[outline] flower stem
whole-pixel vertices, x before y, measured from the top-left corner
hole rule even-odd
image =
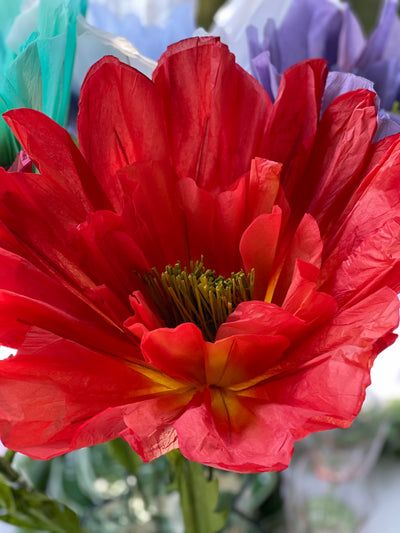
[[[207,481],[204,474],[203,465],[187,460],[178,450],[168,453],[168,456],[174,473],[173,484],[173,488],[179,491],[181,506],[186,533],[214,533],[221,530],[226,521],[227,511],[216,511],[219,497],[217,480]]]
[[[4,456],[0,458],[0,472],[5,478],[11,482],[20,482],[21,480],[20,476],[18,472],[12,468],[11,464],[16,452],[9,450],[7,450]]]
[[[11,450],[7,450],[4,456],[4,459],[11,465],[15,455],[16,455],[16,452]]]

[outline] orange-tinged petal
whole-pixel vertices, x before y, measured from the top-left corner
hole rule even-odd
[[[220,340],[213,344],[207,342],[206,369],[206,382],[214,388],[228,388],[257,378],[257,376],[262,376],[280,360],[283,351],[289,346],[290,342],[284,335],[267,336],[267,331],[265,335],[239,335]]]
[[[201,386],[205,384],[205,357],[206,345],[201,332],[194,324],[188,323],[184,323],[174,329],[162,328],[148,332],[142,339],[141,348],[146,360],[160,370],[170,376],[188,383]]]
[[[251,223],[253,219],[262,214],[271,213],[274,205],[278,203],[277,199],[281,188],[280,179],[282,164],[262,158],[254,158],[251,163],[247,196],[247,224]]]
[[[258,216],[245,231],[242,236],[239,247],[243,262],[246,271],[249,272],[254,268],[255,272],[255,279],[253,293],[253,299],[263,299],[265,295],[270,277],[276,253],[281,227],[282,214],[281,210],[278,206],[274,206],[272,213]]]

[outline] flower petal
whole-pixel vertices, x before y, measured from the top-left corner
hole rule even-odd
[[[269,118],[267,135],[265,141],[266,153],[264,157],[271,160],[283,163],[282,176],[281,180],[287,197],[291,201],[294,186],[306,167],[316,133],[323,91],[327,75],[327,69],[326,62],[318,59],[306,61],[293,66],[284,72],[280,86],[278,95]]]
[[[34,164],[40,171],[45,180],[61,189],[66,198],[73,196],[73,204],[77,207],[81,205],[87,213],[91,205],[96,209],[110,208],[110,203],[103,190],[97,181],[68,132],[44,114],[31,109],[15,109],[4,114],[4,118],[22,145]]]
[[[244,232],[240,241],[239,247],[246,273],[249,272],[254,268],[255,272],[255,277],[253,295],[253,299],[264,299],[266,293],[276,254],[281,227],[282,213],[279,207],[275,206],[271,214],[264,214],[257,217]]]
[[[192,177],[199,186],[211,191],[225,189],[249,169],[251,160],[254,156],[263,156],[265,151],[264,129],[271,103],[267,94],[252,77],[235,64],[234,57],[216,38],[210,37],[201,39],[189,39],[170,46],[160,59],[157,67],[153,74],[153,80],[161,94],[174,166],[180,178]],[[224,124],[224,135],[221,135],[221,124]]]
[[[281,335],[292,338],[304,329],[304,321],[275,305],[267,302],[257,301],[252,301],[248,302],[242,302],[220,327],[218,330],[216,338],[218,340],[232,336],[245,334],[262,335]]]
[[[400,254],[398,249],[400,238],[400,217],[385,223],[382,227],[378,228],[373,232],[350,254],[348,258],[333,270],[329,263],[322,269],[321,278],[325,282],[321,285],[322,290],[328,290],[335,298],[341,306],[361,300],[376,291],[378,287],[386,286],[399,293],[400,289]]]
[[[214,389],[219,388],[242,387],[244,383],[259,379],[280,360],[283,351],[289,346],[290,342],[283,334],[269,334],[267,330],[264,335],[252,334],[237,335],[219,340],[214,343],[207,343],[206,361],[206,381]]]
[[[144,336],[142,340],[141,347],[145,359],[163,372],[179,380],[183,380],[194,385],[200,385],[205,383],[205,359],[206,345],[201,332],[194,324],[188,323],[184,323],[174,329],[162,328],[151,331]]]
[[[262,472],[268,470],[282,470],[288,465],[293,449],[294,440],[290,433],[281,429],[281,424],[275,424],[283,414],[281,409],[274,416],[274,406],[270,408],[269,413],[270,419],[260,417],[251,402],[240,401],[234,394],[224,399],[215,397],[211,398],[200,406],[187,410],[174,424],[177,433],[180,450],[189,459],[220,468],[240,472]]]
[[[185,217],[177,198],[177,185],[178,179],[173,168],[167,162],[155,161],[142,161],[123,168],[118,175],[123,189],[126,196],[124,212],[125,219],[129,211],[134,214],[131,220],[126,222],[127,226],[130,222],[134,227],[133,236],[140,246],[151,267],[156,267],[161,273],[168,264],[174,265],[178,260],[187,266],[189,262],[185,229]]]
[[[85,158],[107,193],[114,208],[119,212],[122,208],[122,196],[121,187],[115,175],[118,170],[137,161],[148,160],[169,160],[168,146],[166,142],[165,129],[158,92],[151,81],[138,71],[110,56],[105,56],[89,70],[81,90],[80,107],[77,126],[80,148]],[[144,121],[142,107],[133,104],[135,102],[146,102],[146,116]]]
[[[158,384],[136,371],[125,361],[115,357],[109,357],[41,330],[31,330],[15,357],[0,362],[1,387],[0,429],[3,442],[11,449],[20,451],[34,458],[46,459],[78,447],[96,444],[117,436],[124,428],[121,411],[110,411],[112,407],[124,406],[135,399],[141,399],[167,391],[168,387]],[[100,415],[98,422],[84,431],[85,425],[92,418]]]
[[[0,306],[2,310],[0,314],[0,333],[1,343],[5,344],[10,332],[14,331],[16,338],[23,340],[27,327],[37,326],[88,346],[135,358],[140,356],[137,346],[126,339],[125,335],[121,329],[98,309],[90,301],[77,291],[70,290],[51,277],[42,272],[20,257],[0,249],[1,266],[0,275]]]
[[[332,226],[346,206],[349,197],[358,185],[360,172],[376,130],[376,113],[374,103],[375,94],[365,90],[359,90],[342,95],[334,101],[325,112],[319,125],[318,136],[314,148],[312,163],[307,170],[310,180],[308,191],[310,203],[303,206],[317,219],[322,235],[326,228]]]

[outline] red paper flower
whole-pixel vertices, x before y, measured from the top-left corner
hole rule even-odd
[[[253,472],[284,468],[289,462],[294,441],[314,431],[350,424],[362,405],[373,358],[396,338],[391,332],[397,326],[400,279],[400,135],[372,143],[376,127],[374,94],[362,89],[337,98],[319,118],[327,67],[322,60],[309,60],[286,71],[274,106],[260,85],[237,65],[225,46],[213,38],[187,40],[171,46],[162,57],[151,81],[110,56],[93,65],[82,88],[78,126],[81,153],[64,130],[41,113],[26,109],[7,112],[6,119],[40,174],[1,172],[0,231],[0,341],[18,349],[18,355],[0,363],[0,434],[6,446],[40,459],[122,436],[147,460],[179,446],[185,456],[196,461],[238,471]]]

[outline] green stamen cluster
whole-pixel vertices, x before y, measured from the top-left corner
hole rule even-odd
[[[242,271],[233,274],[228,278],[216,275],[215,271],[205,268],[202,261],[190,262],[190,270],[186,267],[182,268],[179,261],[174,266],[168,265],[161,276],[155,268],[150,272],[140,276],[147,288],[149,294],[160,313],[167,326],[172,327],[184,322],[191,322],[195,324],[201,329],[206,340],[214,341],[217,329],[234,310],[240,302],[251,300],[254,282],[254,270],[247,274]]]

